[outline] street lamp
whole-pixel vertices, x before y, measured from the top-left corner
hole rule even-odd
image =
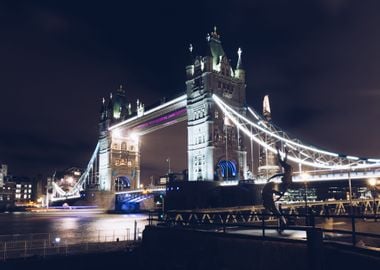
[[[376,216],[377,214],[376,197],[376,189],[377,179],[373,178],[369,178],[371,179],[368,179],[368,183],[372,188],[373,205],[373,209],[375,218],[375,223],[377,220]]]

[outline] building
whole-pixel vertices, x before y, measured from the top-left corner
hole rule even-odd
[[[16,205],[20,206],[29,204],[32,200],[32,182],[18,181],[13,183],[15,184],[15,201]]]
[[[2,186],[0,188],[0,211],[5,211],[13,209],[15,206],[15,183],[11,182],[4,182]]]
[[[8,166],[5,164],[0,164],[0,187],[2,187],[7,176],[8,172]]]

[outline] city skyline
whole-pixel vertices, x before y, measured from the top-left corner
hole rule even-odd
[[[9,165],[9,170],[15,174],[47,174],[55,170],[74,166],[85,167],[98,138],[98,124],[101,99],[122,85],[126,88],[128,98],[133,105],[138,98],[147,105],[185,91],[185,68],[189,43],[199,55],[203,55],[206,47],[206,35],[216,26],[227,54],[234,66],[238,47],[242,47],[242,56],[247,75],[247,103],[260,111],[263,96],[269,94],[274,123],[303,141],[336,152],[368,157],[380,157],[378,137],[380,130],[375,124],[380,113],[376,106],[380,100],[379,80],[380,58],[377,49],[380,44],[380,33],[376,26],[379,20],[376,15],[379,5],[373,1],[361,6],[353,1],[324,1],[306,4],[296,0],[293,4],[251,3],[221,1],[219,6],[208,2],[198,9],[198,3],[188,7],[165,4],[147,9],[138,5],[117,4],[105,7],[95,4],[79,4],[67,3],[59,5],[20,1],[11,3],[0,2],[0,17],[4,24],[0,31],[6,41],[0,45],[2,79],[0,83],[4,100],[1,107],[3,127],[0,136],[0,161]],[[153,143],[165,139],[183,146],[186,152],[186,138],[179,136],[171,129],[146,136],[142,150],[147,158],[142,163],[142,168],[158,174],[166,164],[167,157],[171,157],[173,170],[183,169],[180,164],[186,164],[186,153],[179,154],[173,149]],[[200,16],[194,19],[198,11]]]

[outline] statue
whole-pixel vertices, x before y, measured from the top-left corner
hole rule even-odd
[[[285,193],[291,184],[292,182],[293,169],[287,162],[288,150],[289,149],[285,148],[285,156],[282,160],[279,150],[279,147],[276,147],[277,151],[277,156],[279,163],[283,170],[283,172],[274,175],[269,178],[262,191],[262,195],[263,205],[265,209],[281,219],[282,224],[286,225],[286,220],[283,215],[280,209],[278,209],[275,203],[282,198]],[[270,181],[273,179],[281,176],[281,183],[278,189],[275,183]],[[278,196],[275,201],[274,194]]]

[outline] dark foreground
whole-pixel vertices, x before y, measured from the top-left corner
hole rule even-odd
[[[109,252],[89,254],[62,256],[50,256],[45,258],[39,257],[32,257],[24,259],[18,259],[8,260],[5,262],[0,262],[0,269],[3,270],[34,269],[39,270],[75,270],[79,269],[83,270],[88,269],[95,270],[116,269],[121,267],[124,269],[144,269],[140,267],[141,263],[138,258],[141,258],[139,247],[131,250]]]
[[[306,241],[294,240],[284,240],[267,237],[266,238],[236,234],[224,234],[208,231],[197,231],[178,228],[157,227],[147,226],[143,238],[142,244],[132,249],[128,248],[117,251],[100,253],[49,257],[43,258],[37,257],[13,260],[9,260],[0,263],[0,270],[34,269],[45,270],[108,269],[133,269],[160,270],[173,269],[190,270],[205,269],[209,270],[214,269],[225,270],[229,269],[250,270],[302,270],[332,270],[343,269],[347,270],[374,269],[379,269],[380,263],[380,252],[365,250],[344,245],[330,244],[311,244]]]

